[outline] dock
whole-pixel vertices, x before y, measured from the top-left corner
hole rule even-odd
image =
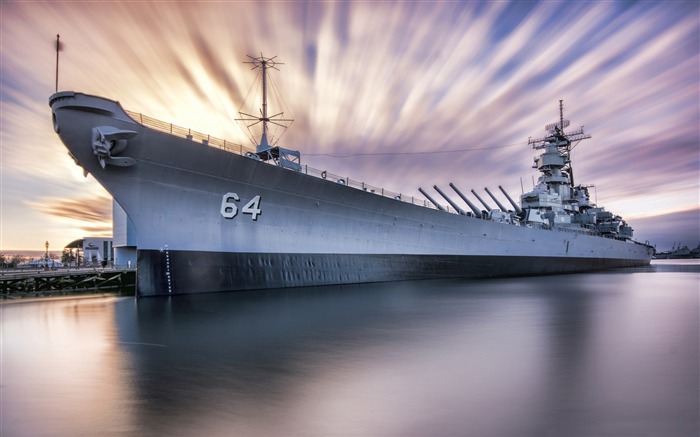
[[[0,271],[0,299],[8,299],[43,296],[92,293],[114,293],[122,295],[134,295],[136,284],[136,268],[79,268],[63,269],[41,270],[33,269],[25,271],[15,270]]]

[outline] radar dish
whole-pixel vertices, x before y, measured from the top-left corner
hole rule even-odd
[[[549,132],[554,132],[558,128],[561,132],[562,130],[570,125],[570,121],[567,119],[568,120],[563,120],[559,122],[552,123],[545,126],[545,130]]]

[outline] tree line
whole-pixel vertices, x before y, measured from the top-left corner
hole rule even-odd
[[[32,260],[28,257],[20,254],[11,254],[0,253],[0,268],[17,268],[26,262]],[[76,261],[76,256],[71,253],[69,249],[65,249],[61,255],[61,262],[65,265]],[[53,253],[49,253],[49,262],[58,259],[57,255]]]
[[[9,255],[3,254],[5,253],[0,253],[0,266],[3,268],[15,268],[26,261],[27,257],[19,254]]]

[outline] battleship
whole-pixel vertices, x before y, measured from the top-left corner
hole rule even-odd
[[[282,124],[283,113],[270,114],[267,97],[268,77],[277,67],[276,57],[248,57],[262,82],[260,116],[240,112],[244,124],[262,126],[262,134],[250,149],[123,109],[117,101],[73,91],[58,91],[49,97],[54,129],[76,163],[103,185],[126,216],[133,236],[137,269],[137,297],[149,296],[407,280],[451,278],[483,278],[567,273],[647,265],[655,252],[651,245],[633,240],[633,229],[621,218],[592,202],[587,185],[575,185],[571,160],[571,147],[590,137],[581,129],[566,133],[561,100],[558,121],[546,126],[546,136],[527,140],[537,154],[533,165],[542,173],[532,191],[520,195],[520,205],[500,186],[501,200],[491,190],[485,190],[496,206],[491,206],[474,189],[472,199],[451,182],[452,197],[437,185],[432,188],[446,203],[439,202],[427,191],[419,187],[424,199],[389,191],[303,165],[300,151],[282,147],[269,139],[269,128]]]

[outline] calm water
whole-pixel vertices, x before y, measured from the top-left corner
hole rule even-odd
[[[2,305],[2,347],[1,436],[195,435],[258,436],[601,436],[699,436],[700,265],[666,261],[649,268],[604,273],[481,281],[436,281],[311,288],[282,291],[153,299],[115,298],[71,299]]]

